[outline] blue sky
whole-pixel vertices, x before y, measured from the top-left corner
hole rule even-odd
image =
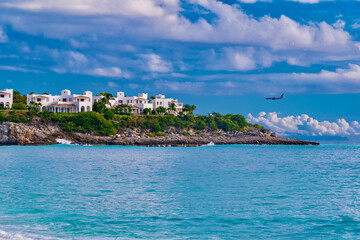
[[[0,87],[18,89],[24,94],[32,91],[58,93],[61,89],[68,88],[75,92],[91,91],[95,93],[125,91],[129,95],[147,91],[151,95],[162,93],[199,107],[197,113],[205,114],[211,112],[250,114],[249,120],[263,124],[283,134],[326,135],[336,135],[347,136],[360,134],[357,122],[360,118],[359,104],[360,82],[360,17],[358,13],[360,1],[332,1],[310,0],[283,1],[229,0],[106,0],[2,0],[0,4]],[[276,96],[285,93],[284,101],[270,102],[263,99],[267,96]]]

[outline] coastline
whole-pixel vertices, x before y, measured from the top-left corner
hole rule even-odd
[[[308,141],[278,137],[268,129],[259,129],[251,127],[247,127],[244,131],[235,131],[225,132],[221,130],[215,131],[189,131],[187,135],[175,128],[169,128],[161,135],[157,135],[145,130],[137,129],[127,129],[115,135],[109,136],[99,136],[95,134],[75,132],[64,132],[58,125],[51,123],[21,123],[5,122],[0,125],[0,145],[51,145],[58,144],[57,139],[64,139],[74,144],[85,145],[119,145],[146,146],[150,147],[161,146],[173,147],[200,146],[212,143],[219,145],[229,145],[233,144],[252,145],[319,145],[319,143]]]

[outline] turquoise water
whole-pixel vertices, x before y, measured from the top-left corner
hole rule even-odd
[[[154,148],[113,146],[99,147],[59,146],[23,147],[0,147],[0,238],[47,239],[231,239],[351,239],[360,237],[360,145],[284,146],[213,146],[193,148]]]

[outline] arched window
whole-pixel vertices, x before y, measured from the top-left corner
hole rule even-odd
[[[85,111],[85,107],[83,105],[81,108],[81,112],[84,112]]]
[[[10,107],[10,103],[8,102],[6,102],[6,108],[9,109]]]
[[[5,107],[4,103],[2,102],[0,102],[0,109],[4,109]]]
[[[91,111],[90,106],[87,106],[87,112],[90,112]]]

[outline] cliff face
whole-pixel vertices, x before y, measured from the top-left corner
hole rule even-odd
[[[261,144],[284,145],[319,145],[316,143],[278,137],[269,130],[264,129],[260,130],[252,127],[248,128],[243,131],[226,132],[220,131],[210,132],[204,131],[198,132],[190,131],[190,136],[185,136],[181,131],[170,127],[163,136],[152,136],[153,134],[135,129],[126,129],[123,132],[113,136],[98,136],[86,133],[68,133],[63,131],[59,126],[52,124],[46,124],[39,122],[35,122],[28,124],[6,122],[0,125],[0,145],[42,145],[57,144],[56,139],[65,139],[77,144],[106,145],[127,145],[150,146],[198,146],[210,143],[212,142],[219,145],[224,144]]]

